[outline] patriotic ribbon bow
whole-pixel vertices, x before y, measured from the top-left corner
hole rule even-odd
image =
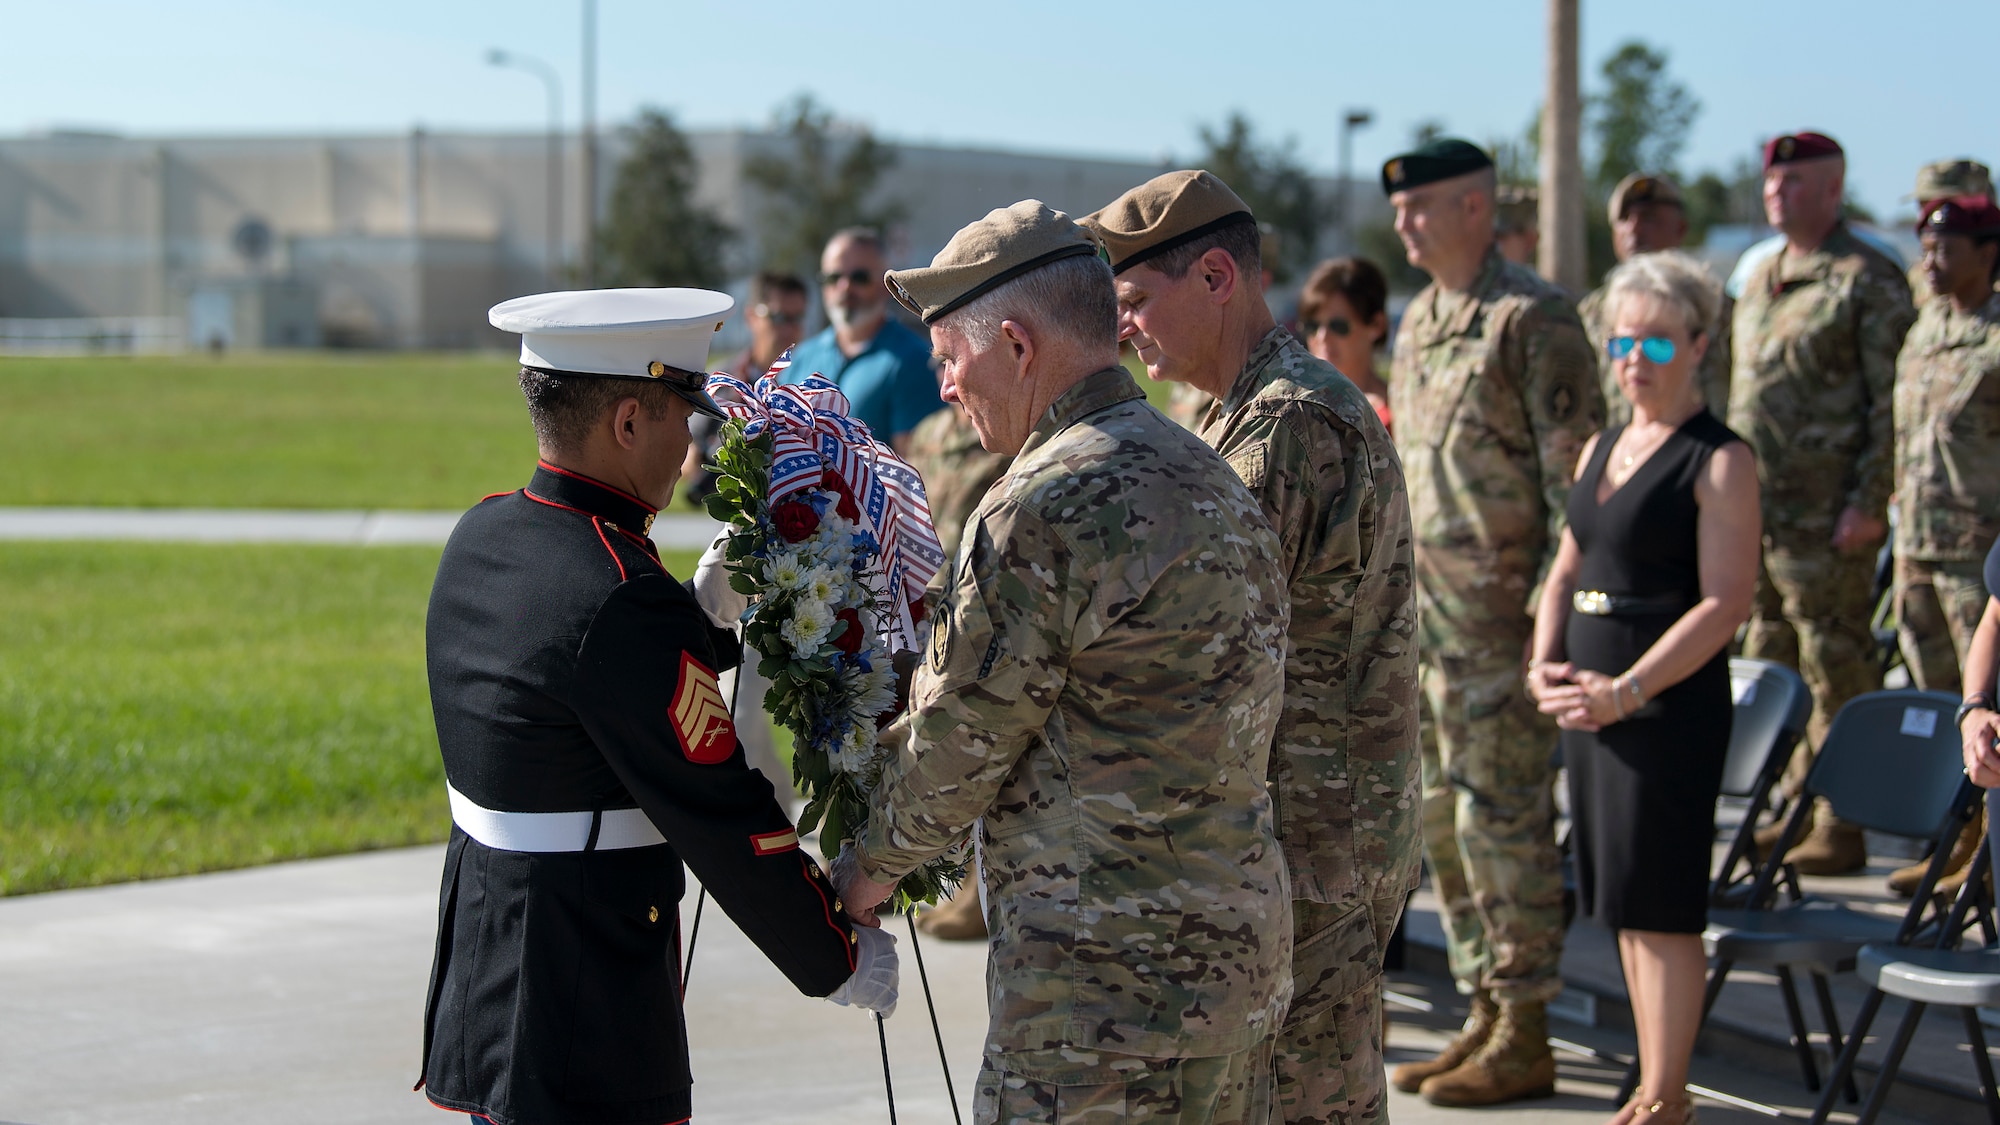
[[[746,438],[771,430],[774,443],[766,503],[773,506],[796,494],[827,486],[828,473],[836,475],[860,511],[859,523],[873,533],[896,616],[892,632],[902,648],[915,648],[916,632],[911,606],[921,604],[924,588],[944,562],[920,475],[889,446],[875,438],[866,424],[849,416],[851,402],[836,384],[815,373],[790,386],[779,380],[792,361],[789,348],[754,385],[721,372],[708,375],[707,390],[733,392],[715,397],[729,417],[744,421]]]

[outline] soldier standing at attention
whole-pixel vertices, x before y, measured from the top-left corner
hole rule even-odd
[[[678,912],[685,861],[737,924],[801,991],[888,1012],[895,1006],[893,938],[853,926],[763,777],[748,767],[715,678],[741,651],[735,635],[711,625],[691,591],[667,573],[646,533],[675,488],[694,411],[721,418],[699,372],[715,329],[734,303],[727,295],[686,288],[540,294],[507,301],[489,313],[495,327],[523,333],[520,377],[542,458],[526,488],[486,498],[460,520],[443,552],[428,610],[425,656],[453,823],[445,859],[436,953],[425,1013],[423,1082],[431,1102],[503,1125],[683,1121],[690,1115],[690,1074],[682,1015]]]
[[[1735,310],[1729,427],[1749,443],[1758,463],[1764,518],[1764,569],[1743,653],[1798,667],[1815,700],[1806,738],[1810,752],[1793,756],[1785,788],[1796,795],[1834,715],[1850,698],[1881,686],[1869,629],[1875,551],[1886,535],[1886,507],[1893,484],[1892,392],[1898,351],[1915,315],[1900,265],[1854,236],[1841,217],[1845,154],[1835,141],[1816,132],[1775,137],[1766,145],[1763,196],[1767,219],[1787,239],[1785,248],[1757,265],[1747,280]],[[1810,833],[1787,857],[1802,874],[1833,875],[1861,870],[1867,860],[1862,832],[1820,808]],[[1773,847],[1781,825],[1759,831],[1760,848]]]
[[[1561,290],[1501,256],[1494,244],[1494,168],[1487,154],[1462,139],[1441,139],[1386,163],[1381,176],[1410,262],[1433,278],[1406,310],[1395,344],[1391,393],[1414,525],[1421,687],[1428,720],[1423,753],[1423,834],[1442,908],[1452,973],[1474,1003],[1463,1031],[1436,1058],[1396,1068],[1395,1085],[1440,1105],[1480,1105],[1553,1094],[1555,1070],[1547,1039],[1545,1003],[1561,989],[1562,887],[1553,829],[1553,725],[1526,696],[1524,673],[1537,587],[1556,550],[1576,457],[1603,417],[1596,362],[1571,302]]]
[[[1934,201],[1963,196],[1977,196],[1993,200],[1993,191],[1988,165],[1967,158],[1934,161],[1919,169],[1912,199],[1916,201],[1920,214]],[[1929,284],[1925,262],[1921,258],[1907,270],[1906,279],[1911,291],[1913,302],[1920,307],[1935,295]]]
[[[1927,296],[1899,354],[1894,400],[1898,521],[1894,538],[1899,642],[1914,682],[1921,689],[1960,695],[1963,662],[1989,597],[1982,573],[1984,554],[2000,536],[2000,297],[1992,287],[2000,265],[2000,209],[1982,194],[1930,200],[1917,224]],[[1953,892],[1983,833],[1983,824],[1975,817],[1949,858]],[[1926,867],[1919,863],[1890,875],[1890,888],[1905,896],[1912,894]]]
[[[890,290],[929,325],[947,400],[963,404],[987,449],[1015,459],[968,519],[906,714],[885,734],[898,748],[872,795],[869,823],[835,865],[835,886],[864,918],[906,871],[952,848],[980,823],[991,937],[989,1029],[974,1111],[980,1123],[1082,1123],[1139,1117],[1162,1124],[1262,1125],[1269,1117],[1272,1039],[1290,998],[1291,905],[1264,780],[1281,705],[1288,610],[1277,539],[1252,496],[1220,456],[1154,409],[1117,360],[1117,307],[1111,274],[1090,237],[1067,216],[1031,199],[992,213],[958,232],[928,267],[891,272]]]
[[[1415,612],[1409,514],[1400,461],[1375,410],[1355,385],[1273,320],[1259,276],[1259,231],[1248,207],[1230,188],[1206,171],[1176,171],[1135,188],[1083,221],[1103,239],[1117,283],[1121,336],[1133,344],[1152,378],[1193,387],[1214,398],[1195,431],[1235,468],[1277,530],[1291,604],[1283,710],[1271,754],[1270,784],[1293,895],[1293,1000],[1276,1048],[1277,1120],[1293,1125],[1386,1121],[1386,1089],[1381,1052],[1381,955],[1420,871]]]
[[[1664,176],[1631,173],[1621,180],[1610,196],[1609,209],[1615,255],[1620,264],[1637,255],[1683,247],[1689,229],[1678,186]],[[1607,351],[1611,325],[1605,323],[1604,304],[1607,289],[1602,285],[1579,301],[1577,310],[1596,353],[1600,372],[1600,387],[1607,413],[1606,428],[1630,422],[1631,404],[1617,384],[1616,365]],[[1708,344],[1696,376],[1703,401],[1719,417],[1727,410],[1730,374],[1730,330],[1734,302],[1724,293],[1717,322],[1707,330]]]

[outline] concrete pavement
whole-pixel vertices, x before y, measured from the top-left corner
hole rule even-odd
[[[107,540],[205,543],[248,542],[367,546],[445,543],[461,512],[260,510],[256,509],[148,509],[15,507],[0,509],[0,540]],[[704,549],[721,526],[704,514],[672,511],[657,518],[651,536],[661,549]]]
[[[410,1089],[417,1077],[423,992],[431,956],[441,849],[427,846],[192,877],[0,899],[0,1121],[36,1125],[139,1120],[160,1125],[230,1125],[296,1120],[322,1125],[452,1122]],[[713,906],[705,911],[687,995],[697,1122],[766,1125],[801,1121],[877,1123],[888,1120],[876,1040],[869,1016],[798,995]],[[1630,1037],[1619,1031],[1558,1024],[1565,1041],[1558,1098],[1490,1110],[1442,1110],[1400,1093],[1391,1097],[1391,1118],[1417,1125],[1468,1125],[1492,1121],[1596,1123],[1608,1116],[1618,1067],[1583,1052],[1630,1052]],[[984,945],[925,940],[923,947],[960,1105],[968,1118],[984,1023]],[[900,1120],[918,1125],[952,1120],[904,928],[903,1004],[886,1026]],[[1404,972],[1391,985],[1402,998],[1388,1044],[1391,1063],[1432,1053],[1463,1018],[1461,1002],[1440,977]],[[1791,1071],[1704,1057],[1696,1062],[1696,1081],[1803,1116],[1804,1095]],[[1707,1100],[1701,1114],[1710,1125],[1769,1121],[1770,1113]]]

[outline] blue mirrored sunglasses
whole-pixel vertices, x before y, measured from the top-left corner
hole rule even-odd
[[[1641,339],[1630,336],[1617,336],[1609,339],[1606,344],[1607,353],[1612,360],[1622,360],[1631,353],[1636,345],[1647,360],[1655,364],[1665,364],[1673,360],[1676,350],[1675,344],[1671,339],[1655,336]]]

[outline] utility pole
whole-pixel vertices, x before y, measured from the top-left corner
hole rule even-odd
[[[582,0],[581,145],[582,236],[579,257],[581,286],[587,289],[596,287],[596,258],[595,233],[597,222],[597,151],[595,129],[596,73],[596,0]]]
[[[1587,257],[1585,239],[1583,180],[1580,151],[1581,110],[1579,89],[1578,0],[1547,0],[1546,102],[1541,128],[1539,224],[1541,232],[1537,266],[1542,276],[1578,294],[1586,290]]]
[[[1351,157],[1352,137],[1355,130],[1372,123],[1372,110],[1350,110],[1345,113],[1340,136],[1339,162],[1340,188],[1339,198],[1340,218],[1340,229],[1346,241],[1344,251],[1352,253],[1354,246],[1354,228],[1351,204],[1352,178]]]

